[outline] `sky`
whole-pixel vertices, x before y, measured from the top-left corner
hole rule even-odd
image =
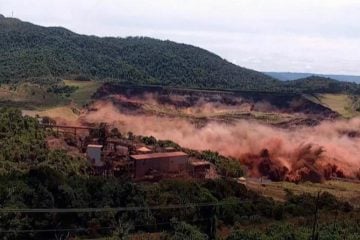
[[[317,73],[360,75],[360,0],[179,0],[35,0],[0,0],[0,13],[8,17],[13,16],[22,20],[45,26],[62,26],[78,33],[90,35],[123,37],[132,36],[144,36],[190,44],[204,48],[217,54],[229,61],[241,66],[261,71],[307,72]]]

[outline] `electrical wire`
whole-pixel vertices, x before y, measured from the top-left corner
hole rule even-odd
[[[239,204],[249,202],[249,201],[235,201],[230,202],[226,202],[206,203],[198,203],[182,204],[176,205],[156,206],[152,206],[130,207],[106,208],[50,208],[52,209],[46,208],[37,209],[33,208],[25,209],[26,208],[21,209],[1,208],[0,213],[80,213],[103,212],[122,212],[137,211],[150,210],[173,209],[191,208],[198,207],[218,206]]]
[[[0,233],[40,233],[59,232],[85,232],[91,230],[112,230],[117,228],[115,227],[100,227],[96,228],[69,228],[49,229],[21,229],[1,230],[0,228]],[[145,224],[131,225],[134,227],[141,227],[152,226],[157,225],[155,226],[163,225],[167,225],[172,223],[170,222],[159,222],[161,223]],[[191,223],[208,221],[208,219],[201,218],[203,219],[199,219],[191,221],[187,221],[185,222]]]
[[[121,212],[136,211],[151,210],[174,209],[179,209],[199,207],[217,206],[230,205],[238,204],[247,202],[249,201],[235,201],[231,202],[227,202],[205,203],[199,203],[183,204],[162,206],[142,207],[130,207],[108,208],[82,208],[60,209],[3,209],[5,208],[0,209],[0,213],[80,213],[103,212]],[[59,232],[85,232],[93,229],[91,228],[69,228],[65,229],[19,229],[1,230],[0,228],[0,233],[36,233]],[[134,225],[134,227],[141,227],[157,225],[161,225],[170,224],[170,222],[164,222],[160,223],[138,225]],[[108,230],[115,229],[115,227],[103,227],[95,229],[99,230]],[[208,221],[208,219],[199,219],[194,221],[189,221],[191,222]]]

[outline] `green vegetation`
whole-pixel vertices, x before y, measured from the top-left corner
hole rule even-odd
[[[244,169],[243,167],[237,159],[234,159],[230,158],[220,155],[216,152],[209,151],[209,150],[199,153],[192,150],[189,155],[193,155],[196,157],[200,159],[206,160],[214,164],[217,168],[218,172],[222,175],[227,177],[236,178],[240,177],[244,175]]]
[[[154,84],[170,86],[193,88],[206,88],[241,89],[248,90],[273,88],[277,86],[279,82],[261,73],[236,66],[205,50],[188,45],[142,37],[123,38],[102,38],[91,36],[79,35],[62,28],[47,28],[38,26],[15,19],[3,17],[0,21],[0,48],[4,50],[0,54],[0,82],[9,82],[45,78],[54,79],[58,77],[66,78],[114,80],[134,84]]]
[[[142,37],[116,38],[102,38],[77,34],[63,28],[55,27],[43,27],[24,22],[17,19],[0,17],[0,48],[4,51],[0,51],[0,83],[12,83],[26,81],[36,83],[56,84],[60,78],[67,79],[73,79],[86,82],[90,79],[119,82],[136,85],[157,85],[184,88],[254,91],[318,93],[359,93],[359,85],[354,83],[337,81],[329,78],[314,76],[287,82],[280,81],[258,72],[234,65],[214,54],[200,48],[188,45]],[[63,90],[69,94],[73,90],[65,88],[55,90],[62,92]],[[82,96],[79,92],[78,99],[80,104],[84,103]]]
[[[21,111],[13,109],[1,108],[0,113],[0,173],[18,172],[16,171],[25,172],[36,166],[46,166],[57,170],[64,174],[80,174],[81,169],[84,167],[84,159],[77,159],[68,155],[64,151],[56,150],[52,150],[48,149],[45,138],[46,134],[43,129],[39,126],[38,122],[35,118],[25,117],[22,116]]]
[[[2,84],[0,87],[0,101],[3,106],[7,106],[20,107],[27,109],[37,109],[45,107],[51,107],[68,104],[71,101],[64,94],[59,92],[57,93],[53,92],[52,89],[57,89],[61,88],[61,84],[56,83],[51,84],[53,85],[45,84],[24,82],[23,83],[11,84]]]
[[[265,196],[270,197],[279,201],[285,201],[287,198],[287,191],[290,191],[296,194],[300,194],[304,193],[315,194],[320,191],[326,191],[340,199],[344,200],[349,202],[357,207],[360,207],[360,191],[358,183],[347,182],[332,180],[321,183],[313,183],[309,182],[301,183],[297,184],[289,182],[273,182],[270,184],[262,186],[262,185],[256,183],[252,183],[248,182],[247,185],[249,188],[258,193]]]
[[[86,159],[76,158],[61,150],[52,150],[47,147],[46,137],[53,132],[45,132],[34,118],[21,116],[20,110],[2,108],[0,112],[0,163],[2,167],[0,174],[0,239],[59,239],[60,229],[73,229],[77,231],[65,230],[72,236],[96,237],[107,236],[116,239],[125,239],[126,236],[143,231],[157,233],[162,232],[165,239],[214,239],[218,236],[217,229],[224,227],[230,228],[234,225],[238,226],[251,227],[262,234],[264,233],[259,226],[275,223],[285,229],[281,233],[288,233],[283,222],[298,218],[306,219],[303,228],[298,227],[294,229],[308,237],[312,217],[318,201],[321,214],[338,214],[349,221],[345,228],[349,237],[358,229],[357,221],[359,216],[348,203],[337,200],[334,196],[328,193],[322,193],[317,201],[315,195],[305,194],[296,195],[289,191],[284,202],[277,202],[270,198],[264,197],[231,179],[243,174],[240,164],[231,162],[229,159],[211,151],[199,152],[184,149],[192,154],[213,162],[224,175],[224,179],[198,181],[184,180],[166,180],[151,184],[130,182],[126,177],[122,178],[94,176],[88,176],[84,170]],[[26,213],[4,212],[8,209],[48,209],[67,208],[72,209],[95,208],[118,208],[141,207],[143,210],[84,212],[64,212]],[[142,137],[141,140],[155,145],[181,147],[169,141],[159,141],[152,137]],[[332,233],[333,229],[323,229],[318,232],[326,236]],[[240,234],[236,229],[229,239],[236,237]],[[345,236],[343,231],[338,231],[339,240]],[[40,231],[47,229],[59,229],[59,231]],[[261,239],[276,239],[277,235],[272,238],[266,238],[261,235]],[[182,208],[168,208],[179,204]],[[118,135],[119,131],[113,130],[113,134]],[[351,216],[355,216],[353,220],[346,216]]]
[[[311,76],[309,77],[291,81],[284,82],[284,86],[290,89],[294,89],[296,91],[304,93],[344,93],[344,92],[348,93],[359,94],[360,90],[359,84],[348,82],[343,82],[328,78],[316,76]]]
[[[357,95],[339,93],[335,94],[328,93],[324,93],[322,94],[305,94],[304,96],[315,103],[320,104],[340,114],[342,117],[347,118],[355,117],[359,115],[360,111],[360,103],[359,96]]]
[[[37,81],[6,84],[0,85],[0,101],[4,106],[21,107],[22,109],[33,110],[48,110],[56,108],[68,106],[73,107],[80,108],[87,104],[91,99],[92,96],[101,85],[101,83],[95,81],[59,80],[59,81],[47,83],[41,83]]]
[[[226,240],[277,240],[281,239],[292,240],[305,240],[312,239],[308,237],[312,235],[311,228],[307,226],[298,226],[291,224],[272,224],[262,230],[242,230],[240,229],[233,232]],[[335,224],[321,224],[319,227],[319,232],[315,233],[314,239],[335,240],[344,240],[342,239],[354,240],[358,239],[360,228],[350,220],[345,220]]]
[[[352,101],[349,95],[343,94],[322,94],[318,96],[321,102],[324,106],[328,107],[336,112],[338,112],[341,116],[349,118],[350,117],[354,117],[356,113],[357,112],[353,110],[351,106],[352,105]]]
[[[93,81],[89,81],[69,80],[64,80],[64,85],[76,89],[76,90],[71,93],[70,92],[69,98],[80,107],[84,105],[89,102],[92,96],[101,85],[101,83],[99,82]]]

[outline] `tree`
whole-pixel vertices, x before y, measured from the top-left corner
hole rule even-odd
[[[114,240],[128,240],[129,238],[129,232],[133,229],[133,225],[127,222],[120,220],[119,220],[118,224],[113,234],[113,236]]]
[[[167,240],[182,240],[186,239],[197,240],[207,240],[208,236],[200,231],[200,230],[196,228],[196,227],[186,223],[187,222],[177,222],[176,220],[172,220],[172,225],[173,229],[169,235],[168,236]]]

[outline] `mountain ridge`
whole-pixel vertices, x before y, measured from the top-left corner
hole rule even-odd
[[[268,75],[279,80],[284,81],[291,80],[295,80],[308,77],[315,76],[331,78],[339,81],[352,82],[360,83],[360,76],[356,75],[333,74],[322,74],[316,73],[288,72],[263,72],[263,73]]]
[[[7,50],[0,52],[0,63],[4,66],[0,71],[0,81],[18,81],[39,78],[61,78],[81,75],[100,80],[111,80],[136,84],[155,84],[178,87],[187,87],[237,89],[249,90],[261,88],[265,89],[279,86],[281,82],[262,73],[235,65],[225,60],[219,56],[206,50],[191,45],[176,43],[168,40],[164,41],[146,37],[130,37],[126,38],[104,37],[81,35],[61,27],[44,27],[36,25],[13,18],[2,18],[0,22],[0,47]]]
[[[154,85],[171,87],[221,90],[283,92],[310,92],[323,91],[339,92],[343,91],[354,92],[359,92],[359,85],[326,78],[308,76],[294,82],[279,80],[260,72],[238,66],[205,49],[182,43],[178,43],[167,40],[159,40],[147,37],[129,37],[125,38],[113,37],[100,37],[77,34],[63,27],[46,27],[40,26],[14,18],[5,18],[0,18],[0,48],[4,50],[0,52],[0,83],[13,83],[25,81],[47,83],[56,82],[60,79],[90,79],[137,85]]]

